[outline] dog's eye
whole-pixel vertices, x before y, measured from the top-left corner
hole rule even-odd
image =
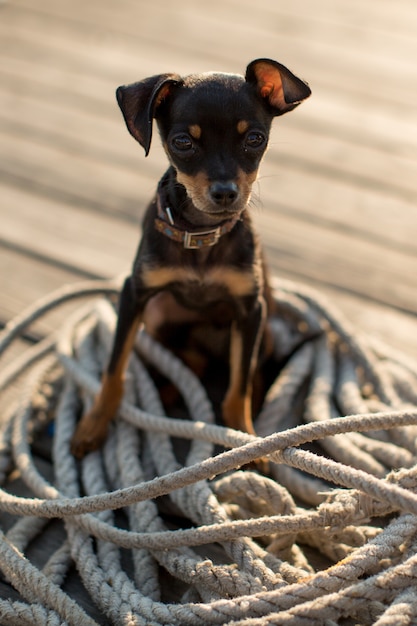
[[[260,132],[256,131],[252,131],[247,134],[247,135],[245,139],[245,147],[252,148],[254,149],[259,148],[263,146],[266,140],[265,136]]]
[[[182,134],[176,136],[172,138],[171,143],[172,147],[177,151],[186,152],[192,150],[193,146],[193,142],[187,134]]]

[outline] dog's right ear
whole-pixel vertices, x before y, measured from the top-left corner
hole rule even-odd
[[[119,87],[116,92],[117,100],[124,117],[127,127],[132,136],[141,144],[145,151],[145,155],[148,155],[151,143],[153,120],[157,109],[170,93],[174,87],[182,83],[181,77],[176,74],[160,74],[130,85]]]

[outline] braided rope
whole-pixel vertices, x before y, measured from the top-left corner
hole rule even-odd
[[[272,321],[276,358],[286,363],[270,389],[257,422],[257,437],[216,425],[212,406],[199,380],[178,360],[141,331],[129,367],[124,400],[104,448],[77,463],[70,453],[70,442],[79,413],[90,406],[111,348],[116,316],[109,299],[118,293],[118,283],[91,282],[65,288],[45,299],[8,324],[0,337],[0,354],[33,322],[70,300],[88,298],[59,331],[34,346],[3,368],[0,374],[0,392],[20,382],[19,402],[5,415],[0,428],[0,511],[16,516],[12,526],[1,534],[0,568],[8,583],[20,594],[20,600],[0,600],[0,624],[97,624],[61,587],[73,562],[84,586],[107,622],[114,625],[293,624],[337,624],[349,618],[358,624],[405,625],[417,623],[416,583],[417,481],[417,364],[360,335],[318,294],[285,281],[277,281],[275,295],[281,315]],[[27,557],[29,543],[42,535],[50,518],[62,518],[67,538],[40,570]],[[185,402],[187,418],[167,418],[145,362],[154,366],[176,386]],[[52,455],[54,470],[53,484],[34,462],[35,433],[44,432],[51,420],[53,427]],[[238,468],[267,455],[271,461],[271,478]],[[8,479],[16,469],[32,496],[24,498],[8,492]],[[184,441],[184,458],[179,461],[174,440]],[[105,296],[91,303],[91,296]]]

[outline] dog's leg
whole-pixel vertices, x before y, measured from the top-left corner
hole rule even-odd
[[[119,313],[113,348],[107,371],[103,376],[101,389],[94,402],[92,409],[81,418],[71,442],[71,450],[74,456],[81,458],[87,453],[97,449],[103,444],[107,436],[109,423],[117,411],[123,395],[123,384],[124,374],[128,360],[141,319],[141,308],[134,293],[131,278],[127,278],[120,296]]]
[[[229,386],[222,406],[223,418],[226,425],[232,428],[241,430],[250,434],[254,434],[252,418],[252,388],[253,378],[256,367],[260,343],[265,326],[266,314],[266,308],[264,298],[259,297],[249,315],[242,320],[234,322],[232,326],[230,346],[230,377]]]

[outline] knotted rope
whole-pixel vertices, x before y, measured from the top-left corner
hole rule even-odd
[[[63,327],[4,366],[0,378],[0,389],[7,399],[18,383],[18,399],[0,421],[0,521],[1,527],[0,568],[6,581],[20,593],[20,600],[0,599],[0,624],[13,625],[98,624],[62,587],[74,562],[83,585],[103,616],[100,624],[129,625],[197,625],[338,624],[349,618],[357,624],[402,625],[417,624],[417,465],[417,364],[354,331],[330,304],[308,289],[280,280],[274,293],[281,315],[272,321],[276,360],[284,364],[271,388],[256,423],[258,438],[216,425],[213,407],[201,383],[186,367],[143,332],[138,335],[136,349],[130,361],[125,398],[104,448],[77,463],[68,450],[78,415],[90,406],[111,347],[116,315],[111,301],[117,294],[119,284],[96,282],[69,287],[43,300],[6,326],[0,338],[0,354],[35,321],[69,301],[88,297],[89,302],[76,310]],[[30,561],[30,543],[42,536],[51,517],[64,520],[65,539],[40,570]],[[182,395],[187,414],[184,419],[166,417],[157,390],[145,363],[150,364],[173,382]],[[48,476],[35,461],[37,440],[50,428],[53,477]],[[271,460],[271,478],[239,468],[266,454]],[[17,472],[33,497],[12,495],[11,481]]]

